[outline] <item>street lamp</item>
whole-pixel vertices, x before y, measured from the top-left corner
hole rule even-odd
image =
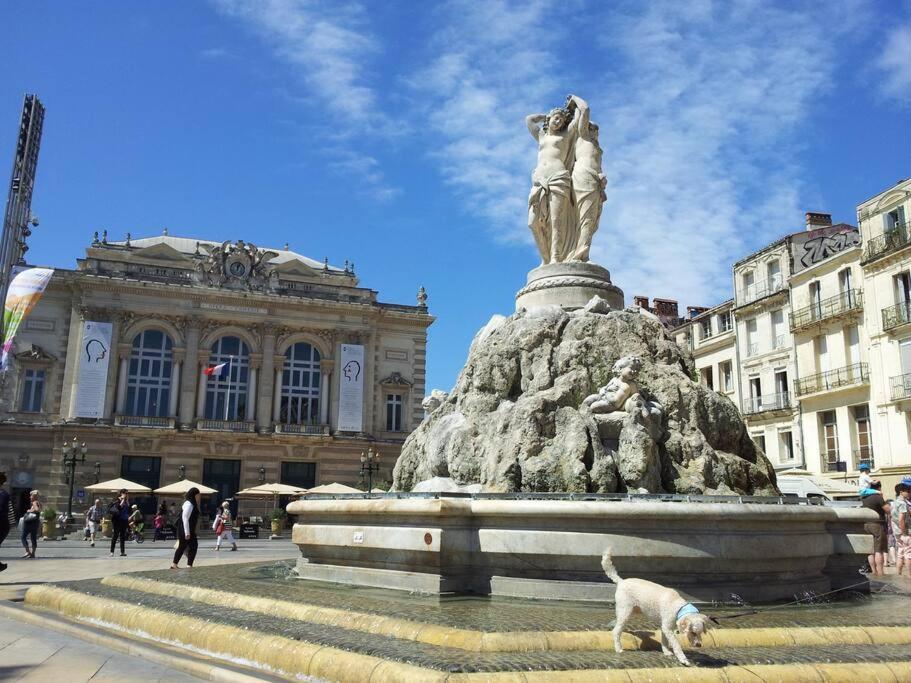
[[[62,452],[62,461],[65,471],[67,471],[67,477],[69,484],[69,496],[67,505],[66,524],[73,524],[72,507],[73,492],[75,481],[75,470],[77,463],[85,463],[87,449],[85,443],[78,444],[75,436],[70,444],[63,443]]]
[[[373,473],[380,471],[380,455],[378,451],[375,451],[371,445],[366,452],[362,452],[360,457],[361,465],[360,473],[362,477],[366,474],[368,479],[367,492],[369,493],[372,489]]]
[[[182,464],[178,466],[180,480],[182,480],[186,479],[186,465]]]
[[[259,475],[259,480],[260,484],[264,484],[266,479],[266,469],[264,466],[260,466],[258,471]]]
[[[99,483],[100,479],[101,467],[101,463],[97,461],[94,465],[94,470],[95,484]]]

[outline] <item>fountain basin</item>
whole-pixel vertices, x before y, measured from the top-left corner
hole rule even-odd
[[[573,500],[570,494],[529,500],[488,494],[473,495],[440,493],[413,497],[408,494],[356,495],[294,501],[287,512],[298,517],[291,539],[301,550],[296,572],[303,578],[347,584],[443,594],[458,593],[551,599],[611,601],[615,590],[600,568],[601,553],[609,545],[620,576],[643,578],[674,587],[694,602],[729,601],[732,592],[751,602],[776,601],[803,591],[824,592],[863,580],[857,572],[873,542],[862,526],[876,516],[866,509],[789,504],[778,498],[744,502],[742,497],[705,497],[706,502],[690,502],[650,496],[620,500],[587,496],[591,500]]]

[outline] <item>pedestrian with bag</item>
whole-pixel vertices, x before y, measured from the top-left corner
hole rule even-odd
[[[108,511],[112,524],[113,529],[110,550],[110,556],[114,557],[115,547],[118,540],[120,544],[120,556],[126,556],[125,547],[125,543],[128,532],[129,524],[129,519],[131,511],[128,497],[128,493],[126,489],[121,489],[119,493],[118,499],[109,506]]]
[[[25,554],[21,557],[34,559],[37,546],[37,537],[40,524],[40,518],[42,507],[37,489],[30,492],[30,503],[29,507],[24,514],[22,520],[22,531],[21,540],[22,544],[25,549]],[[31,549],[29,548],[28,539],[31,538]]]
[[[186,552],[188,568],[192,568],[198,548],[197,527],[200,514],[200,505],[201,493],[197,487],[192,487],[187,491],[185,499],[181,509],[181,513],[178,523],[178,539],[173,560],[170,569],[178,569],[179,562],[185,551]]]
[[[95,546],[96,535],[99,533],[104,515],[104,511],[100,499],[96,499],[93,506],[86,512],[86,517],[89,534],[91,548]]]
[[[16,525],[16,516],[9,493],[3,487],[7,479],[5,472],[0,471],[0,546],[7,537],[11,528]],[[0,562],[0,572],[4,571],[8,565],[4,563]]]
[[[237,551],[236,541],[233,535],[233,523],[229,501],[224,501],[214,523],[213,528],[217,536],[215,550],[219,551],[223,538],[232,544],[232,551]]]
[[[905,563],[909,569],[909,576],[911,576],[911,504],[909,500],[911,496],[911,485],[900,483],[895,486],[896,497],[893,503],[891,513],[891,527],[895,540],[897,574],[901,576]]]

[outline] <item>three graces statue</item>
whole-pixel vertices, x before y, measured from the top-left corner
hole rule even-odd
[[[537,165],[532,175],[532,187],[528,202],[528,224],[542,257],[542,264],[576,261],[587,262],[592,239],[598,227],[607,181],[601,169],[602,153],[598,140],[598,126],[590,120],[589,105],[576,95],[569,95],[565,107],[552,109],[548,114],[534,114],[525,118],[528,129],[538,143],[538,156]]]

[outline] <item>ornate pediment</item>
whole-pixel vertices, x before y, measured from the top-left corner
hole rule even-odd
[[[414,386],[412,382],[403,377],[401,373],[397,372],[393,372],[379,383],[384,386],[395,387],[409,387]]]
[[[233,243],[227,240],[219,246],[205,246],[208,253],[196,262],[196,278],[202,284],[218,287],[264,291],[272,290],[277,285],[278,277],[274,267],[268,262],[278,255],[276,251],[261,250],[253,244],[239,240]]]
[[[298,260],[288,260],[273,267],[275,272],[284,275],[296,275],[311,278],[319,278],[319,272],[306,264]]]
[[[898,189],[889,192],[877,202],[875,209],[877,211],[881,211],[893,205],[905,200],[911,193],[911,191]]]
[[[131,256],[134,260],[139,259],[146,259],[154,261],[160,261],[181,262],[185,264],[190,264],[193,262],[187,256],[166,243],[160,243],[147,247],[133,250]]]
[[[35,344],[30,344],[15,354],[15,358],[19,361],[41,362],[48,363],[56,361],[56,357],[48,353],[41,347]]]

